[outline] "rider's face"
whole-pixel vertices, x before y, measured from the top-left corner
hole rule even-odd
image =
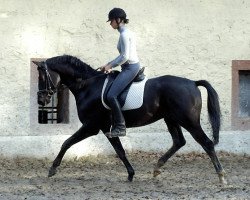
[[[112,26],[113,29],[117,29],[120,26],[118,24],[119,23],[120,19],[118,19],[116,20],[116,19],[113,19],[110,21],[110,24]],[[118,23],[117,23],[118,22]]]

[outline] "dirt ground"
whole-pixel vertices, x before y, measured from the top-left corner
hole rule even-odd
[[[64,200],[110,199],[129,199],[133,200],[140,199],[235,199],[250,199],[250,157],[246,155],[235,155],[223,153],[219,153],[219,157],[223,166],[227,173],[228,186],[220,186],[217,175],[207,155],[194,153],[183,155],[176,155],[168,161],[162,169],[162,173],[154,179],[152,174],[154,166],[160,155],[139,152],[131,154],[128,154],[128,158],[133,166],[136,173],[133,182],[127,182],[127,171],[121,162],[115,155],[109,156],[86,157],[78,159],[64,160],[59,168],[58,172],[53,178],[47,178],[48,169],[51,165],[51,161],[46,159],[42,160],[25,158],[8,159],[1,157],[0,164],[0,200],[8,199],[13,200],[25,199],[32,200],[44,200],[46,199]]]

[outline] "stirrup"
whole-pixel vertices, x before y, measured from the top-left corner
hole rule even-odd
[[[114,129],[115,130],[113,130],[110,132],[105,133],[105,134],[108,138],[119,137],[126,136],[126,129],[122,131]]]

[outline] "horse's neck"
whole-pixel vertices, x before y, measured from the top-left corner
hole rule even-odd
[[[94,72],[93,74],[86,77],[83,78],[85,79],[78,78],[79,80],[75,80],[78,79],[72,80],[68,79],[67,81],[68,83],[67,85],[69,89],[76,98],[77,99],[79,95],[82,95],[82,93],[86,93],[91,94],[96,93],[97,90],[101,88],[101,90],[104,83],[106,75],[102,73],[96,73]],[[101,96],[101,91],[100,94]]]
[[[89,102],[90,98],[91,99],[93,104],[96,100],[101,100],[102,89],[105,79],[105,77],[103,76],[90,80],[92,81],[85,83],[84,82],[82,88],[74,90],[71,90],[71,91],[75,98],[77,106],[80,102],[81,105],[84,102]]]
[[[95,70],[88,66],[87,65],[85,69],[80,70],[76,69],[77,66],[72,65],[68,64],[65,64],[61,65],[55,65],[53,71],[56,71],[60,76],[63,81],[63,82],[76,97],[79,95],[79,91],[83,91],[84,93],[85,89],[81,87],[88,87],[87,90],[94,89],[96,88],[91,86],[93,85],[100,84],[98,80],[102,78],[104,74]],[[104,83],[104,78],[103,81]],[[78,87],[80,86],[81,88]]]

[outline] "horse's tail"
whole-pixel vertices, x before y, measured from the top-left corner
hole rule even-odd
[[[211,124],[213,132],[213,136],[214,142],[215,145],[219,143],[219,133],[221,122],[221,115],[219,101],[218,95],[214,88],[212,87],[210,83],[204,80],[198,80],[200,81],[195,81],[196,86],[202,86],[206,88],[208,94],[207,101],[208,112],[209,116],[209,120]]]

